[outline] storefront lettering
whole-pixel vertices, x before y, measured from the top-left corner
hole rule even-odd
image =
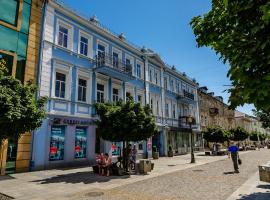
[[[57,118],[52,118],[51,121],[52,124],[63,125],[91,125],[92,123],[92,121],[88,120],[81,120],[73,119]]]

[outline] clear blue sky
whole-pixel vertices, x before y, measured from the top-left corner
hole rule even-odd
[[[175,65],[179,71],[186,72],[188,76],[193,77],[200,83],[200,86],[207,86],[209,90],[214,92],[218,96],[223,96],[225,102],[227,102],[229,95],[224,90],[229,88],[223,85],[230,85],[230,82],[226,75],[228,70],[228,66],[224,65],[218,58],[214,51],[208,48],[197,48],[194,35],[189,23],[193,16],[201,15],[207,12],[211,9],[211,0],[122,0],[63,0],[67,5],[75,9],[81,13],[87,16],[97,15],[100,22],[118,34],[122,32],[126,35],[127,39],[140,46],[145,46],[160,54],[164,61],[171,65]],[[243,107],[237,109],[251,115],[252,105],[246,105]]]

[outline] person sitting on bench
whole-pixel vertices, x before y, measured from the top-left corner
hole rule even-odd
[[[108,176],[110,175],[110,169],[112,164],[112,160],[111,157],[109,157],[108,153],[105,153],[104,159],[104,163],[102,167],[102,175],[105,175],[105,173],[107,177]]]
[[[101,154],[97,156],[97,160],[96,160],[98,167],[98,172],[101,176],[102,172],[102,167],[105,163],[105,158],[103,153],[99,153]]]

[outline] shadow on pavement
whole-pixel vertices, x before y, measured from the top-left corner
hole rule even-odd
[[[270,185],[258,185],[257,188],[266,189],[270,189]]]
[[[234,171],[229,171],[231,172],[225,172],[222,174],[227,175],[234,174]]]
[[[8,175],[0,175],[0,181],[9,180],[9,179],[13,179],[15,178]]]
[[[256,192],[258,193],[254,193],[247,195],[245,195],[238,199],[236,200],[269,200],[270,198],[270,193],[266,193]]]
[[[97,175],[99,174],[95,174],[92,172],[77,172],[75,173],[74,173],[59,175],[52,177],[44,179],[31,181],[32,182],[38,182],[41,184],[59,183],[63,182],[68,183],[72,183],[76,184],[77,183],[81,183],[88,184],[98,182],[108,182],[109,180],[116,179],[124,179],[129,178],[129,175],[121,176],[108,176],[108,177]]]

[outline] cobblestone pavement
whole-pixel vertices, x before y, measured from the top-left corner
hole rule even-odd
[[[241,155],[243,163],[240,167],[240,174],[232,174],[233,168],[231,159],[227,159],[179,171],[149,179],[107,190],[91,190],[69,198],[72,199],[85,199],[118,200],[181,200],[225,200],[236,190],[250,177],[258,170],[258,165],[270,161],[270,151],[266,149],[262,149],[261,151],[255,151]]]

